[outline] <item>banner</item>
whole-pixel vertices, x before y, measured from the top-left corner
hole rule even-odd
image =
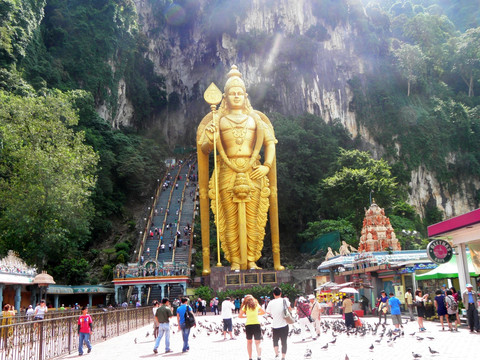
[[[480,275],[480,243],[469,243],[468,246],[470,250],[471,259],[476,273]]]

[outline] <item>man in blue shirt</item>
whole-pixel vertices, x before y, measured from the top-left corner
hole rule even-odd
[[[392,322],[396,329],[394,331],[398,332],[399,330],[400,332],[401,318],[401,313],[400,306],[401,304],[399,299],[395,297],[393,293],[391,291],[389,294],[389,300],[388,302],[391,314]]]
[[[178,330],[182,332],[183,344],[182,352],[184,353],[188,351],[189,349],[188,340],[190,332],[190,328],[185,326],[185,313],[188,311],[192,311],[192,309],[188,304],[188,299],[186,298],[182,298],[181,301],[181,305],[176,309],[178,325]]]
[[[462,293],[462,297],[463,303],[467,311],[467,316],[469,328],[472,334],[475,330],[478,334],[480,331],[479,319],[478,312],[478,297],[477,293],[473,289],[472,284],[468,283],[466,286],[466,290]]]

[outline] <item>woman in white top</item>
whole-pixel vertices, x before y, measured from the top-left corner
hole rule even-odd
[[[419,331],[422,332],[426,330],[424,327],[423,323],[423,319],[425,315],[425,302],[428,298],[428,294],[422,295],[422,291],[418,288],[415,293],[415,299],[416,303],[418,315],[418,319],[417,319],[419,326]]]

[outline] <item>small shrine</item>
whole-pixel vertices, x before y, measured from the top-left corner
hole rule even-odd
[[[389,218],[385,216],[384,209],[379,207],[373,199],[371,206],[366,210],[362,228],[358,252],[391,251],[401,251],[401,246],[395,234],[393,227],[391,226]]]

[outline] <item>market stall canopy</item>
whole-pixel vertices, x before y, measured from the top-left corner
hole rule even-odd
[[[439,265],[438,267],[426,273],[415,276],[416,280],[444,279],[447,278],[458,278],[458,271],[456,259],[456,255],[453,255],[452,259],[447,263]],[[478,276],[478,273],[476,273],[472,262],[470,253],[467,253],[468,271],[472,277]]]
[[[319,291],[328,290],[334,287],[338,286],[338,284],[334,282],[327,282],[325,283],[320,285],[318,288],[314,289],[314,291]]]
[[[355,289],[351,287],[346,287],[341,289],[340,288],[339,292],[348,293],[353,293],[358,294],[359,292]]]

